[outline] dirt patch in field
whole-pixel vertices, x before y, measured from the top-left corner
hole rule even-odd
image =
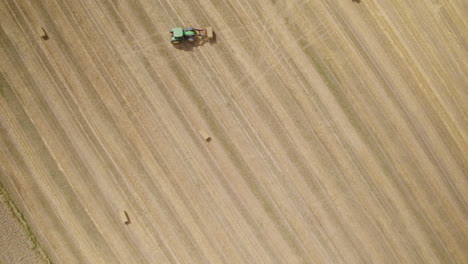
[[[20,220],[21,217],[17,211],[9,201],[6,195],[0,189],[0,233],[2,234],[0,237],[0,263],[13,264],[21,264],[50,263],[42,257],[32,236],[26,223]]]

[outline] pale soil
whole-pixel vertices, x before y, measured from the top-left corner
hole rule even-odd
[[[30,264],[45,263],[45,261],[37,250],[36,250],[34,242],[30,239],[27,228],[22,223],[15,215],[11,205],[7,202],[6,197],[0,189],[0,264]]]
[[[467,212],[466,67],[467,57],[466,4],[460,0],[363,0],[359,3],[342,0],[170,0],[110,1],[78,0],[10,1],[0,1],[0,165],[5,172],[0,178],[22,211],[45,250],[55,263],[468,263],[467,236]],[[212,25],[218,41],[194,47],[174,48],[169,42],[169,29],[174,26],[201,26]],[[50,35],[48,42],[40,39],[37,30],[42,25]],[[206,143],[199,130],[209,133],[212,142]],[[122,211],[126,210],[132,223],[125,225]]]

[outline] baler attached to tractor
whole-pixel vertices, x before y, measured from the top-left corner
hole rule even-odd
[[[179,27],[177,28],[173,28],[169,31],[171,34],[171,41],[169,41],[173,44],[178,44],[185,41],[194,43],[197,39],[202,38],[207,38],[208,40],[212,40],[214,36],[213,33],[212,27],[208,27],[204,29],[196,29],[192,27],[183,28]]]

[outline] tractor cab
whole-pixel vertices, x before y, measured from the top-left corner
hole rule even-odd
[[[182,28],[172,28],[170,31],[170,32],[172,35],[171,39],[171,43],[175,44],[179,43],[184,40],[184,33]]]

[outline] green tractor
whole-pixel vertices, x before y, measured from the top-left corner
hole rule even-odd
[[[213,39],[213,31],[211,27],[207,27],[206,29],[196,29],[192,27],[183,28],[177,27],[179,28],[173,28],[169,31],[171,34],[171,41],[169,41],[173,44],[178,44],[185,41],[193,43],[194,42],[200,37],[203,38]]]

